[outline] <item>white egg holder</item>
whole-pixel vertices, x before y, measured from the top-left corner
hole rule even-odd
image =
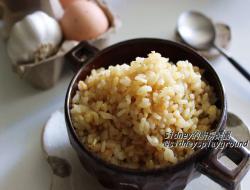
[[[47,89],[53,87],[59,79],[62,73],[65,63],[64,59],[64,55],[75,46],[80,42],[74,41],[63,40],[57,52],[53,55],[42,61],[38,62],[33,62],[22,64],[12,63],[13,71],[19,75],[23,79],[30,83],[33,87],[41,89]],[[59,1],[60,0],[39,0],[36,7],[28,7],[29,5],[27,3],[27,10],[22,9],[17,11],[11,11],[6,4],[0,1],[0,6],[3,7],[3,18],[4,24],[2,34],[3,38],[7,40],[11,29],[14,24],[28,14],[29,14],[36,10],[41,10],[45,12],[52,17],[58,20],[62,17],[64,11]],[[102,0],[92,0],[103,10],[107,17],[109,21],[110,25],[108,30],[103,34],[95,39],[87,41],[99,49],[101,49],[107,46],[110,36],[120,27],[121,23],[117,16],[112,12],[106,3]]]

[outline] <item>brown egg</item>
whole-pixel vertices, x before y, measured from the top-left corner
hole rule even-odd
[[[75,1],[78,1],[76,0],[60,0],[60,2],[63,8],[66,9],[69,5]]]
[[[102,34],[108,29],[109,23],[107,17],[104,13],[102,9],[95,3],[91,1],[83,0],[79,0],[72,3],[66,8],[63,16],[60,22],[63,31],[66,39],[71,40],[77,40],[77,41],[94,39],[95,38]]]

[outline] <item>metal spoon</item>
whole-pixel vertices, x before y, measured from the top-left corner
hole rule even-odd
[[[205,50],[210,48],[213,47],[219,51],[243,76],[245,76],[248,81],[250,81],[250,74],[238,63],[231,57],[215,44],[215,30],[214,26],[212,22],[209,18],[202,14],[198,12],[192,11],[188,11],[181,14],[178,20],[177,27],[177,31],[179,34],[183,42],[194,48],[198,50]]]

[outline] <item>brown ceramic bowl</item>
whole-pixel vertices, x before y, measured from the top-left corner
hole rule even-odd
[[[198,150],[188,158],[173,165],[156,169],[144,170],[123,168],[106,162],[90,152],[81,144],[76,134],[72,124],[70,112],[71,104],[71,100],[77,89],[77,84],[79,80],[84,80],[90,73],[93,68],[107,67],[113,65],[125,63],[129,63],[137,57],[141,57],[145,56],[151,51],[155,51],[160,53],[165,57],[169,57],[171,62],[175,62],[179,60],[189,60],[192,64],[204,69],[204,77],[207,82],[214,87],[216,95],[218,99],[216,103],[221,110],[221,114],[219,120],[212,126],[215,131],[223,131],[225,127],[225,123],[227,118],[227,107],[224,89],[218,76],[208,61],[189,48],[178,43],[166,40],[142,38],[144,39],[135,39],[122,42],[111,46],[101,51],[99,51],[88,44],[84,43],[80,43],[79,45],[66,55],[66,60],[72,65],[81,67],[70,83],[66,96],[65,107],[65,115],[69,138],[72,145],[77,153],[82,164],[87,171],[97,178],[98,181],[105,187],[118,190],[172,190],[177,190],[184,189],[188,182],[202,173],[228,189],[235,189],[248,170],[249,164],[249,152],[244,148],[226,148],[222,150],[210,149],[212,148]],[[238,165],[233,171],[229,169],[218,160],[223,155],[225,155]],[[235,141],[232,137],[230,141]]]

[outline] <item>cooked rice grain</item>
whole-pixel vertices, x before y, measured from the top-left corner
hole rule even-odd
[[[138,58],[129,65],[125,64],[121,65],[111,66],[107,69],[101,68],[97,70],[92,70],[91,74],[83,81],[78,82],[78,90],[72,101],[71,115],[75,129],[81,142],[91,151],[110,163],[130,168],[153,168],[176,163],[194,152],[190,148],[178,147],[172,148],[164,147],[163,143],[164,137],[166,132],[183,132],[206,131],[210,130],[212,123],[219,117],[219,109],[214,105],[215,99],[212,87],[202,80],[201,74],[201,70],[187,61],[179,61],[175,64],[170,63],[168,59],[155,52],[151,52],[147,58]]]

